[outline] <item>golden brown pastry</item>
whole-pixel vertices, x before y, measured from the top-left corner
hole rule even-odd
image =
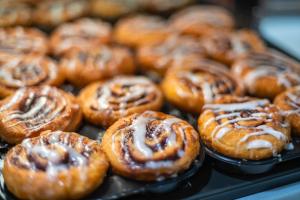
[[[103,137],[102,144],[103,150],[107,156],[115,173],[125,176],[132,179],[147,181],[162,180],[169,177],[175,176],[182,171],[187,170],[197,155],[200,147],[198,134],[191,125],[181,119],[159,112],[147,111],[140,114],[134,114],[120,119],[109,128],[105,133]]]
[[[266,50],[266,48],[263,42],[255,32],[245,29],[243,29],[238,31],[229,33],[216,32],[208,36],[203,39],[203,43],[209,56],[214,59],[230,66],[237,58],[250,52],[262,52]]]
[[[4,160],[3,174],[6,186],[10,192],[20,199],[49,200],[54,200],[79,199],[87,195],[99,186],[102,182],[106,174],[109,165],[104,153],[101,150],[101,146],[97,142],[75,133],[58,131],[44,131],[41,136],[25,140],[20,144],[12,148],[7,154]]]
[[[140,113],[146,110],[159,110],[161,107],[163,102],[162,95],[158,87],[146,77],[132,76],[119,76],[110,80],[94,83],[86,87],[80,92],[79,99],[83,113],[86,119],[94,124],[107,127],[122,117],[135,113]]]
[[[34,17],[33,19],[36,24],[46,26],[44,27],[49,27],[58,25],[64,22],[72,20],[83,16],[87,14],[88,10],[88,1],[82,0],[53,0],[49,1],[43,1],[38,4],[33,13]]]
[[[71,23],[67,23],[60,26],[52,33],[50,40],[51,52],[55,55],[61,55],[72,49],[83,50],[93,49],[95,47],[101,46],[101,45],[110,41],[111,33],[111,26],[107,23],[100,20],[89,19],[87,18],[83,18]]]
[[[293,135],[300,136],[300,86],[296,86],[296,87],[291,88],[280,94],[275,98],[274,103],[277,106],[283,111],[283,113],[287,118],[291,125]]]
[[[188,36],[180,36],[175,34],[160,42],[155,44],[149,45],[144,45],[137,49],[137,59],[138,63],[141,68],[141,71],[159,74],[161,76],[163,76],[168,68],[174,63],[184,58],[193,56],[198,57],[202,57],[206,55],[204,47],[198,39]]]
[[[128,17],[122,19],[117,22],[114,32],[114,40],[118,43],[132,47],[136,47],[149,44],[160,42],[168,37],[172,31],[171,30],[163,19],[157,16],[143,15],[137,15]]]
[[[195,1],[196,0],[179,0],[173,1],[175,0],[139,0],[140,4],[140,6],[144,9],[148,11],[155,12],[161,12],[170,11],[182,7]]]
[[[235,158],[251,160],[259,160],[271,157],[281,152],[291,139],[290,134],[290,129],[289,124],[285,122],[278,109],[278,108],[265,99],[258,99],[247,97],[222,96],[212,104],[205,105],[202,113],[199,118],[198,123],[201,140],[209,147],[224,155]]]
[[[223,32],[231,31],[234,27],[235,23],[232,15],[228,11],[223,8],[215,6],[204,5],[191,6],[180,11],[174,14],[170,19],[170,23],[171,27],[180,32],[184,34],[188,34],[203,37],[211,34],[215,31],[225,33]]]
[[[273,99],[274,97],[288,88],[300,84],[300,79],[299,74],[300,64],[295,62],[288,58],[284,56],[274,52],[270,51],[271,52],[254,53],[250,53],[243,57],[239,59],[233,64],[232,71],[235,77],[239,77],[246,87],[249,94],[257,97]]]
[[[113,76],[123,74],[133,74],[135,71],[135,67],[132,55],[129,50],[124,47],[113,47],[102,45],[103,46],[93,48],[89,50],[76,50],[67,52],[60,63],[60,65],[65,71],[67,78],[73,85],[81,87],[95,81],[113,77]]]
[[[48,49],[48,41],[46,37],[42,32],[37,29],[33,28],[26,28],[18,26],[19,27],[7,28],[3,29],[5,28],[0,29],[0,52],[2,53],[23,54],[40,54],[42,55],[47,53]]]
[[[18,56],[7,54],[0,54],[0,97],[5,97],[14,93],[18,89],[22,87],[30,86],[49,85],[58,86],[64,82],[65,76],[63,70],[59,67],[55,61],[47,57],[39,55],[18,55]]]
[[[223,95],[230,94],[237,95],[241,95],[244,93],[244,89],[242,85],[236,78],[231,75],[225,66],[221,64],[211,60],[205,59],[185,59],[175,65],[168,70],[162,82],[162,90],[167,100],[171,103],[183,110],[194,113],[200,113],[202,108],[204,104],[213,102],[217,98]]]
[[[76,100],[72,95],[54,87],[46,86],[42,86],[38,87],[31,87],[19,89],[11,96],[0,101],[0,137],[5,141],[11,144],[20,143],[23,139],[38,136],[42,131],[49,130],[75,131],[81,121],[82,114]]]

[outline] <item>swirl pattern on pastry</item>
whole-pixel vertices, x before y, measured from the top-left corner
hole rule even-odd
[[[104,154],[101,150],[101,146],[96,142],[87,138],[74,133],[63,132],[59,131],[52,132],[47,130],[41,134],[41,136],[25,140],[20,144],[12,148],[7,154],[4,161],[3,175],[8,190],[19,198],[26,199],[78,199],[88,194],[101,184],[108,168],[108,162]]]
[[[200,145],[198,135],[194,128],[186,122],[173,116],[162,113],[150,111],[147,111],[140,114],[134,114],[119,120],[108,129],[104,135],[102,142],[103,149],[109,159],[113,169],[117,173],[133,179],[149,181],[160,180],[173,176],[175,176],[189,167],[198,154]]]
[[[205,105],[203,111],[198,120],[198,125],[201,138],[206,145],[227,156],[243,159],[258,160],[268,158],[281,152],[285,146],[290,140],[290,128],[288,124],[281,115],[277,107],[273,105],[266,99],[258,99],[247,97],[223,96],[225,97],[219,99],[213,104],[209,104]]]
[[[109,80],[105,82],[100,82],[92,84],[83,89],[79,96],[79,98],[81,105],[85,118],[95,124],[99,124],[106,127],[110,125],[121,117],[127,116],[134,113],[138,113],[142,112],[146,110],[159,110],[162,105],[162,95],[158,87],[152,82],[148,78],[143,77],[120,76],[113,79]]]
[[[55,55],[61,55],[67,52],[68,50],[73,49],[85,50],[94,48],[110,41],[111,29],[111,25],[107,23],[100,20],[96,20],[85,18],[72,22],[63,24],[56,29],[52,34],[50,40],[51,51]]]
[[[0,102],[0,137],[8,143],[20,143],[23,139],[36,136],[45,130],[51,130],[74,131],[78,126],[81,120],[81,113],[80,108],[73,96],[59,89],[48,86],[36,87],[22,88],[16,91],[15,94],[6,98]]]
[[[295,62],[288,58],[275,52],[269,51],[271,52],[250,53],[236,61],[233,66],[232,69],[234,75],[241,78],[244,83],[249,94],[259,97],[273,99],[276,95],[293,86],[300,84],[300,78],[299,74],[300,64]],[[264,86],[268,85],[268,87]]]
[[[167,100],[180,108],[189,112],[200,113],[203,105],[207,103],[210,103],[220,96],[228,94],[241,95],[243,94],[243,86],[233,77],[230,74],[226,67],[216,62],[206,59],[185,59],[178,63],[168,70],[164,79],[162,83],[162,90]]]
[[[2,54],[0,54],[0,96],[4,97],[10,95],[16,90],[22,87],[30,86],[47,85],[52,85],[57,86],[61,84],[64,80],[64,74],[61,68],[57,66],[56,62],[49,58],[38,55],[25,55],[13,56]]]

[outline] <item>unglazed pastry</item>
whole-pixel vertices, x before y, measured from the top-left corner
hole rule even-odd
[[[93,83],[82,90],[79,96],[79,100],[82,108],[83,113],[86,119],[94,124],[103,126],[107,127],[122,117],[127,116],[134,113],[140,113],[146,110],[159,110],[161,107],[163,102],[162,95],[158,87],[147,78],[145,77],[120,76],[113,79],[105,81]]]
[[[60,65],[65,71],[68,80],[74,85],[80,87],[95,81],[110,78],[116,75],[125,74],[133,74],[135,71],[135,67],[132,55],[129,50],[124,47],[112,47],[104,45],[99,46],[101,47],[96,47],[89,50],[76,50],[67,52],[60,63]]]
[[[140,114],[134,114],[124,118],[120,119],[109,128],[104,134],[102,142],[103,150],[107,156],[114,172],[132,179],[147,181],[162,180],[169,177],[174,177],[179,173],[189,168],[189,167],[198,154],[200,145],[198,134],[191,125],[181,119],[159,112],[147,111]]]
[[[115,28],[114,35],[114,40],[119,43],[125,45],[132,47],[136,47],[149,44],[160,42],[166,39],[170,34],[171,30],[163,19],[157,16],[143,15],[137,15],[125,18],[118,21]]]
[[[288,58],[284,56],[274,52],[270,51],[271,52],[257,53],[250,53],[243,57],[239,59],[233,64],[232,71],[235,77],[239,77],[246,87],[249,94],[257,97],[273,99],[274,97],[288,88],[300,84],[300,78],[299,74],[300,64],[295,62]]]
[[[88,2],[84,0],[52,0],[50,1],[44,1],[39,3],[34,11],[34,17],[33,19],[36,24],[42,25],[47,27],[51,26],[55,26],[67,21],[81,17],[88,13]]]
[[[265,46],[263,42],[255,32],[245,29],[243,29],[238,31],[229,33],[217,32],[204,38],[203,43],[209,56],[214,59],[230,66],[237,58],[250,52],[262,52],[266,50]]]
[[[38,55],[18,55],[18,56],[7,54],[0,54],[0,97],[5,97],[14,93],[18,89],[22,87],[33,86],[45,85],[49,85],[58,86],[64,82],[65,76],[63,70],[59,67],[55,61],[47,57],[42,56]]]
[[[275,98],[274,103],[277,106],[283,111],[283,113],[287,118],[291,125],[293,135],[300,136],[300,86],[296,86],[296,87],[291,88],[280,94]]]
[[[165,74],[166,70],[175,62],[187,57],[195,56],[196,57],[203,57],[206,55],[205,50],[199,39],[194,38],[189,36],[180,36],[176,34],[169,37],[163,41],[155,44],[149,45],[144,45],[137,49],[137,59],[139,66],[141,66],[143,72],[150,72],[158,74],[161,76]]]
[[[205,105],[202,113],[199,118],[198,123],[199,130],[202,141],[209,147],[224,155],[235,158],[253,160],[259,160],[271,157],[281,152],[290,140],[290,129],[289,124],[285,122],[277,107],[265,99],[258,99],[247,97],[223,96],[225,97],[220,98],[213,104],[209,104]]]
[[[75,131],[81,121],[82,114],[76,100],[72,95],[54,87],[46,86],[42,86],[38,87],[32,87],[19,89],[11,96],[0,101],[0,137],[5,141],[11,144],[20,143],[23,139],[38,136],[42,131],[49,130]]]
[[[168,70],[162,82],[162,90],[167,100],[171,103],[183,110],[194,113],[200,113],[202,108],[204,104],[213,102],[217,98],[223,95],[230,94],[239,95],[243,95],[244,91],[243,85],[232,76],[224,65],[207,59],[185,59],[175,65]]]
[[[50,40],[51,52],[55,55],[61,55],[65,53],[71,49],[76,49],[83,50],[92,49],[110,41],[111,33],[111,26],[107,23],[100,20],[84,18],[78,20],[74,22],[63,24],[56,29],[52,34]]]
[[[226,10],[220,7],[212,6],[191,6],[180,11],[171,16],[170,21],[170,25],[176,30],[184,34],[188,34],[203,37],[211,34],[215,31],[225,33],[223,32],[231,31],[234,27],[234,20],[232,15]]]
[[[101,184],[106,174],[109,164],[104,154],[101,150],[101,146],[97,142],[75,133],[58,131],[45,131],[41,136],[25,140],[21,143],[11,149],[7,154],[4,160],[3,174],[6,186],[10,192],[20,199],[49,200],[56,200],[79,199],[85,196],[94,190]]]
[[[31,53],[36,54],[40,54],[42,55],[47,53],[48,49],[48,41],[46,37],[42,32],[37,29],[33,28],[27,28],[21,27],[17,26],[19,27],[0,29],[0,52],[10,53],[15,54],[29,54]]]

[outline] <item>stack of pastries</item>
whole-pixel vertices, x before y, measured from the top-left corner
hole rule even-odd
[[[269,49],[255,32],[247,29],[236,30],[233,16],[225,9],[209,5],[189,6],[166,19],[159,16],[142,14],[129,16],[119,20],[114,26],[100,19],[84,18],[61,24],[49,34],[44,33],[35,27],[9,27],[0,29],[0,114],[0,138],[12,146],[6,155],[2,171],[7,189],[20,199],[79,199],[95,190],[103,181],[109,167],[118,175],[141,181],[158,181],[173,177],[189,168],[201,150],[199,141],[219,153],[238,159],[256,160],[267,159],[281,152],[290,145],[292,134],[300,136],[300,64],[275,50]],[[93,140],[76,133],[84,121],[106,130],[101,142]],[[165,103],[171,104],[176,108],[198,119],[198,132],[193,126],[183,119],[161,112]],[[68,6],[60,13],[54,14],[43,4],[43,17],[36,17],[44,24],[50,24],[69,17]],[[76,95],[63,90],[64,83],[70,84],[79,91]],[[81,4],[72,5],[61,1],[70,7],[75,6],[78,15],[85,12]],[[52,13],[52,19],[45,16]],[[151,4],[150,10],[156,7]],[[36,2],[27,0],[32,4]]]

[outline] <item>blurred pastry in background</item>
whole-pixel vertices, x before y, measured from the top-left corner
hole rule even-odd
[[[230,12],[221,7],[207,5],[197,6],[191,6],[180,11],[172,15],[169,21],[171,27],[183,34],[188,34],[203,37],[201,36],[206,36],[216,31],[226,32],[227,31],[232,31],[235,25],[234,19]]]
[[[147,10],[145,11],[158,12],[170,11],[176,9],[177,9],[191,3],[195,1],[196,0],[137,0],[139,3],[142,9]]]
[[[77,87],[81,87],[86,85],[92,82],[105,79],[110,78],[116,75],[125,74],[133,74],[135,71],[135,67],[133,57],[131,53],[127,48],[123,47],[112,47],[103,45],[98,47],[94,47],[89,50],[72,50],[67,52],[61,60],[60,65],[64,70],[68,81]]]
[[[83,16],[87,14],[88,10],[88,1],[82,0],[53,0],[51,1],[44,1],[38,4],[36,9],[34,11],[34,15],[33,19],[36,24],[41,25],[46,27],[49,26],[55,26],[67,21],[69,21]]]
[[[230,66],[237,58],[250,52],[262,52],[266,50],[264,43],[257,34],[253,31],[247,29],[243,29],[238,31],[232,32],[216,32],[203,38],[203,44],[207,52],[210,57],[223,63]]]
[[[164,19],[157,16],[143,15],[136,15],[120,19],[117,23],[115,27],[114,34],[114,39],[117,43],[125,45],[132,47],[137,47],[143,45],[151,44],[163,41],[173,32],[167,25],[166,21]]]
[[[61,55],[72,49],[85,50],[95,47],[101,46],[103,44],[107,43],[111,41],[111,25],[98,19],[81,18],[73,22],[63,24],[56,28],[51,35],[50,40],[51,53],[54,55]]]
[[[204,48],[199,39],[189,36],[183,36],[174,34],[162,41],[154,44],[148,45],[144,45],[138,48],[137,53],[137,59],[139,67],[141,67],[141,72],[145,73],[149,72],[158,74],[159,76],[163,76],[168,68],[175,62],[179,62],[182,59],[193,56],[196,57],[205,57],[206,53]]]

